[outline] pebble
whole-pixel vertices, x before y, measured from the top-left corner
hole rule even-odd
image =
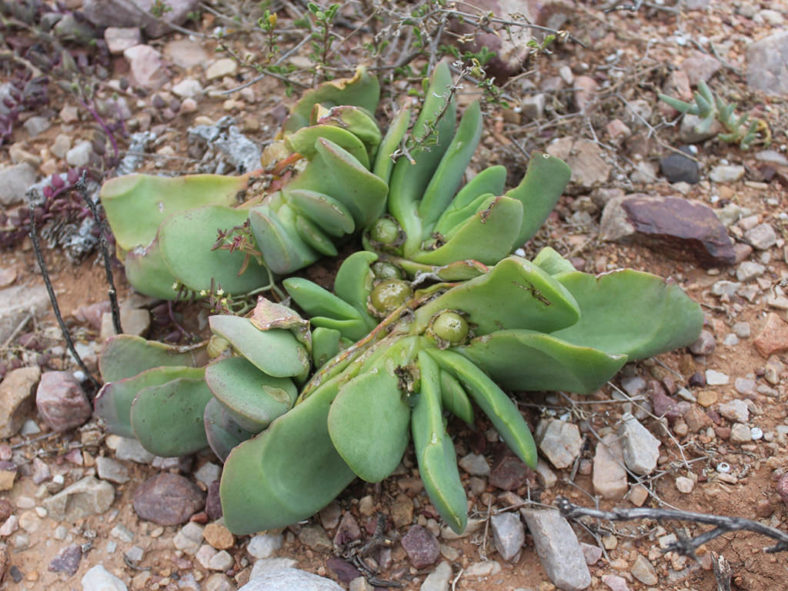
[[[204,586],[204,591],[235,591],[236,587],[226,575],[222,573],[214,573],[205,579]],[[199,590],[199,585],[195,589]]]
[[[127,587],[123,581],[111,573],[102,565],[96,565],[86,572],[86,574],[81,578],[82,591],[127,591]]]
[[[474,562],[466,567],[463,572],[463,576],[470,577],[486,577],[498,574],[502,570],[499,562],[491,560]]]
[[[558,511],[553,509],[545,510],[522,509],[521,513],[532,535],[536,550],[543,568],[554,585],[566,591],[572,591],[584,589],[591,585],[591,576],[581,547],[574,532],[569,524]]]
[[[203,89],[198,80],[187,78],[173,86],[172,93],[181,98],[193,98],[203,93]]]
[[[115,491],[111,484],[105,481],[101,481],[92,476],[88,476],[67,487],[58,493],[48,498],[44,499],[42,503],[51,518],[57,521],[72,522],[96,514],[101,514],[108,510],[114,501]]]
[[[744,400],[736,399],[720,404],[717,409],[720,415],[733,422],[746,423],[749,419],[749,411],[748,406]]]
[[[697,400],[699,405],[705,408],[707,408],[717,402],[719,395],[716,391],[712,390],[703,390],[698,393]]]
[[[565,161],[569,166],[572,172],[571,181],[580,187],[589,189],[604,183],[608,180],[612,167],[604,158],[605,154],[603,149],[593,141],[584,139],[577,139],[567,136],[555,140],[547,146],[546,151],[551,155]]]
[[[14,369],[8,372],[0,385],[0,438],[8,438],[17,434],[34,404],[34,391],[40,379],[41,371],[38,366],[33,366]]]
[[[752,436],[750,428],[746,425],[741,423],[735,423],[731,426],[730,437],[730,441],[733,443],[747,443],[752,441]]]
[[[135,27],[107,27],[104,32],[104,38],[110,53],[114,55],[121,55],[126,49],[141,44],[141,32],[139,28]]]
[[[294,568],[282,568],[274,571],[262,573],[258,576],[250,579],[248,583],[243,586],[237,591],[343,591],[342,587],[332,580]]]
[[[296,566],[297,562],[295,559],[289,558],[268,558],[255,561],[250,575],[250,579],[255,579],[265,574],[274,572],[279,570],[292,568]]]
[[[215,556],[219,552],[208,544],[202,544],[198,550],[195,554],[195,558],[200,565],[207,569],[210,569],[210,562]]]
[[[491,516],[491,525],[495,546],[502,558],[507,561],[513,561],[519,553],[523,545],[525,536],[524,526],[517,513],[509,512]]]
[[[541,420],[536,430],[536,439],[543,454],[552,464],[555,468],[562,469],[571,466],[580,453],[583,441],[578,426],[572,423],[555,419]]]
[[[141,464],[149,464],[154,460],[155,456],[146,450],[137,439],[115,436],[110,436],[110,438],[115,438],[116,445],[114,448],[115,454],[117,459],[131,461]]]
[[[282,534],[267,533],[255,535],[250,540],[246,550],[251,557],[257,559],[269,558],[273,553],[281,548],[283,543],[283,538]]]
[[[695,486],[695,482],[690,478],[681,476],[676,478],[675,483],[677,490],[683,494],[687,494],[691,493]]]
[[[448,591],[451,578],[453,574],[450,564],[446,561],[442,561],[426,578],[420,587],[420,591]]]
[[[96,459],[96,467],[99,478],[119,484],[123,484],[129,480],[128,468],[120,462],[111,458],[101,456]]]
[[[120,305],[120,320],[123,333],[136,336],[143,336],[147,334],[151,323],[151,316],[149,310],[142,308],[134,308],[127,305]],[[102,342],[116,334],[110,311],[101,315],[101,323],[99,340]]]
[[[29,136],[33,138],[39,135],[51,127],[51,122],[45,117],[37,116],[33,116],[25,121],[24,126]]]
[[[311,549],[319,552],[330,551],[333,546],[324,529],[320,525],[305,526],[299,531],[298,536],[299,541],[306,546]]]
[[[204,527],[203,536],[208,543],[213,547],[219,550],[225,550],[234,546],[235,542],[235,537],[227,528],[227,527],[220,523],[212,523]]]
[[[730,380],[729,376],[723,373],[716,370],[710,369],[705,370],[705,376],[707,385],[712,386],[727,385]]]
[[[709,176],[710,180],[717,183],[731,183],[739,180],[744,176],[745,170],[744,166],[738,165],[717,165],[710,171]]]
[[[525,484],[528,478],[529,470],[525,463],[512,453],[505,453],[495,464],[490,473],[488,480],[490,485],[505,491],[509,491],[516,490]]]
[[[489,464],[484,456],[480,454],[469,453],[460,459],[458,463],[461,468],[466,472],[474,476],[486,476],[490,474],[490,468]]]
[[[179,68],[188,69],[197,66],[201,66],[208,62],[209,56],[200,43],[189,39],[178,39],[169,41],[164,45],[164,55]]]
[[[539,120],[543,117],[546,101],[545,93],[538,93],[525,97],[521,102],[522,115],[528,120]]]
[[[547,489],[552,488],[557,482],[558,478],[549,465],[540,458],[537,462],[535,470],[537,478],[544,488]]]
[[[606,574],[601,577],[601,581],[612,591],[630,591],[626,579],[620,576],[610,574]]]
[[[194,472],[194,476],[196,480],[208,486],[213,482],[220,479],[221,471],[221,466],[211,462],[205,462],[199,469]]]
[[[763,328],[755,338],[753,343],[758,352],[765,358],[767,358],[775,353],[788,350],[788,324],[780,316],[775,313],[769,313]]]
[[[374,591],[374,587],[367,582],[366,577],[360,576],[350,582],[348,589],[348,591]]]
[[[744,395],[750,395],[754,394],[756,388],[756,384],[754,380],[750,378],[736,378],[734,382],[734,388],[737,393]]]
[[[48,568],[49,572],[65,573],[69,576],[73,576],[78,571],[82,556],[82,547],[78,544],[71,544],[60,551],[56,557],[49,563]]]
[[[66,162],[73,167],[82,167],[87,166],[90,162],[90,158],[93,152],[92,143],[84,140],[80,142],[66,153]]]
[[[203,539],[203,527],[195,522],[189,522],[180,529],[173,538],[173,543],[177,549],[191,555],[196,554],[200,547]]]
[[[185,523],[192,515],[204,507],[204,494],[194,483],[179,475],[168,473],[161,473],[147,480],[137,488],[134,494],[133,501],[134,510],[140,518],[165,526]]]
[[[776,486],[776,491],[787,508],[788,508],[788,473],[781,476],[778,480]]]
[[[700,180],[698,164],[695,160],[684,155],[672,152],[660,159],[660,170],[663,176],[671,183],[685,182],[691,184],[696,184]],[[687,151],[686,147],[682,147],[682,152]]]
[[[226,76],[233,76],[237,71],[237,65],[236,61],[230,58],[222,58],[213,62],[205,71],[206,80],[212,81],[216,79],[220,79]]]
[[[22,162],[17,164],[0,169],[0,204],[7,206],[23,202],[25,198],[25,194],[30,185],[35,184],[37,176],[35,168],[30,164],[26,162]]]
[[[168,77],[161,54],[155,49],[148,45],[140,44],[128,48],[123,51],[123,55],[129,64],[131,75],[138,86],[149,89],[156,89],[160,87],[167,81]]]
[[[639,475],[646,475],[651,473],[656,467],[661,442],[650,433],[631,413],[625,413],[622,417],[618,430],[618,435],[622,444],[624,461],[628,469]]]
[[[221,550],[211,557],[207,565],[210,570],[221,571],[227,571],[234,565],[234,558],[225,550]]]
[[[740,338],[749,338],[751,334],[751,328],[749,322],[735,322],[732,327],[733,332]]]
[[[92,413],[92,406],[81,386],[80,382],[75,378],[72,372],[62,371],[47,371],[41,375],[36,394],[36,405],[39,413],[47,424],[55,431],[64,431],[81,425],[89,419]]]
[[[658,579],[656,572],[652,564],[643,555],[638,555],[638,556],[630,569],[631,574],[639,581],[646,585],[652,586],[657,585]]]
[[[603,554],[602,548],[597,545],[588,544],[581,541],[580,545],[587,565],[593,565],[597,563],[601,558]]]
[[[396,528],[400,528],[409,525],[413,522],[414,512],[414,506],[413,502],[409,496],[403,493],[399,493],[392,503],[390,509],[390,515],[393,523]]]
[[[777,238],[775,231],[769,224],[764,223],[756,226],[744,233],[744,240],[757,250],[765,250],[772,247],[776,244]]]
[[[716,347],[716,342],[712,333],[704,329],[700,333],[696,341],[691,344],[689,348],[690,352],[696,355],[708,356],[712,354]]]
[[[135,545],[128,549],[124,554],[124,559],[128,562],[134,565],[138,564],[143,558],[144,554],[144,550],[139,546]]]
[[[764,266],[758,263],[750,261],[745,261],[740,263],[736,270],[736,276],[738,281],[745,282],[763,275],[766,269]]]
[[[419,525],[413,525],[401,539],[401,544],[414,568],[421,569],[431,565],[440,557],[440,549],[438,541],[430,531]]]
[[[133,541],[134,537],[134,534],[129,528],[122,524],[118,524],[110,531],[110,535],[121,540],[121,541],[129,543]]]
[[[593,471],[592,482],[595,493],[606,499],[622,499],[628,489],[627,474],[623,464],[623,449],[616,434],[610,433],[597,443],[593,463]]]
[[[788,31],[781,30],[749,44],[746,51],[747,64],[746,73],[748,86],[755,89],[774,95],[788,95],[788,81],[785,75],[785,62],[784,57],[788,48]]]

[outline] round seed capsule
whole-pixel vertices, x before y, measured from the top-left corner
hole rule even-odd
[[[386,314],[394,310],[408,300],[412,295],[412,290],[410,284],[406,281],[399,279],[386,279],[375,286],[370,294],[370,302],[375,311],[382,314]]]
[[[432,329],[435,336],[453,345],[459,344],[465,340],[468,334],[469,330],[468,322],[458,313],[450,311],[444,311],[437,316],[433,322]]]
[[[386,217],[378,219],[373,225],[370,230],[370,238],[376,242],[386,245],[394,245],[399,238],[400,233],[400,229],[397,223],[393,219]]]
[[[377,279],[402,279],[402,271],[396,266],[387,262],[375,262],[372,266],[373,273]]]

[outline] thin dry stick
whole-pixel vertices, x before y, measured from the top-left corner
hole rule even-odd
[[[604,511],[582,507],[574,504],[564,497],[559,497],[556,501],[556,505],[565,518],[574,519],[585,516],[612,521],[627,521],[643,519],[686,521],[714,525],[715,527],[693,538],[681,539],[667,546],[666,551],[674,551],[686,556],[695,557],[695,551],[704,544],[724,534],[736,531],[751,531],[775,539],[778,543],[764,550],[768,553],[788,552],[788,533],[779,530],[745,518],[722,516],[677,510],[650,508],[617,508],[611,511]]]
[[[69,331],[62,317],[57,300],[42,253],[39,242],[36,224],[36,214],[35,209],[31,204],[30,209],[30,235],[37,261],[47,290],[51,305],[69,351],[88,379],[96,389],[100,388],[100,383],[92,374],[76,350]]]

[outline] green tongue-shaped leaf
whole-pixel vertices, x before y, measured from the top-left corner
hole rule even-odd
[[[113,382],[135,376],[143,371],[161,366],[188,366],[193,367],[205,362],[205,354],[202,348],[187,348],[177,347],[131,335],[117,335],[107,340],[102,349],[99,359],[99,369],[103,382]]]
[[[311,516],[327,505],[356,477],[333,447],[327,430],[327,417],[330,405],[338,391],[337,382],[328,383],[314,391],[312,395],[272,423],[270,427],[254,438],[236,447],[226,460],[221,481],[220,493],[225,524],[235,534],[247,534],[288,525]]]
[[[124,261],[126,276],[130,284],[139,292],[152,297],[170,300],[177,299],[177,279],[172,273],[162,256],[158,240],[154,239],[147,247],[137,247],[127,253]]]
[[[349,131],[342,128],[330,125],[316,125],[301,129],[285,138],[285,143],[291,151],[298,153],[310,160],[316,155],[316,143],[319,138],[324,138],[329,140],[347,151],[365,167],[369,168],[369,160],[366,147],[362,141]]]
[[[244,273],[239,275],[247,256],[239,250],[232,252],[221,249],[211,250],[217,240],[218,230],[226,231],[245,223],[248,211],[217,206],[194,209],[171,216],[161,224],[157,238],[163,259],[174,276],[182,283],[194,291],[207,290],[220,287],[226,292],[235,294],[247,292],[270,283],[268,271],[252,259]]]
[[[567,272],[554,277],[569,290],[577,301],[581,314],[579,321],[573,325],[553,332],[552,336],[577,345],[596,348],[614,355],[622,354],[633,360],[645,358],[680,347],[689,345],[697,339],[703,324],[703,314],[699,305],[691,300],[678,286],[669,284],[662,278],[646,273],[630,270],[621,270],[597,277],[579,272]]]
[[[225,461],[231,450],[243,442],[251,438],[255,434],[240,427],[235,421],[231,413],[215,398],[211,398],[205,407],[203,421],[208,444],[220,460]]]
[[[146,387],[160,385],[178,378],[188,378],[199,379],[203,374],[203,369],[183,366],[162,366],[146,370],[134,376],[105,384],[101,389],[95,399],[94,406],[96,415],[103,419],[108,430],[112,433],[126,437],[135,437],[131,425],[130,412],[133,401],[139,392]]]
[[[289,378],[275,378],[262,372],[242,357],[233,357],[216,361],[205,368],[205,380],[213,395],[231,411],[233,418],[238,425],[249,432],[255,433],[260,431],[292,407],[297,395],[297,389]]]
[[[522,328],[548,332],[575,324],[579,316],[579,309],[572,294],[562,285],[544,271],[524,259],[517,257],[510,257],[500,262],[486,274],[456,286],[428,303],[416,311],[416,330],[424,331],[433,316],[445,310],[454,310],[464,314],[472,325],[476,335],[483,335],[503,329]]]
[[[290,377],[303,375],[309,370],[309,357],[306,349],[289,330],[277,329],[262,331],[255,327],[249,319],[230,315],[217,315],[209,317],[209,323],[212,331],[228,340],[238,352],[260,370],[274,377]]]
[[[133,402],[131,409],[131,426],[136,436],[145,449],[157,455],[166,457],[181,456],[196,452],[208,445],[203,422],[204,408],[212,396],[203,379],[179,378],[157,386],[150,386],[141,390]]]
[[[626,355],[610,355],[598,350],[571,344],[544,333],[527,330],[505,330],[486,335],[473,340],[466,346],[456,350],[475,363],[504,388],[511,390],[562,390],[580,393],[592,393],[618,372],[627,360]]]
[[[367,482],[378,482],[392,473],[399,463],[406,448],[409,438],[410,409],[398,386],[398,378],[382,367],[354,378],[342,387],[332,405],[328,415],[328,427],[332,442],[337,451],[356,474]]]

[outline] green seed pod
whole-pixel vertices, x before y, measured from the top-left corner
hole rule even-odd
[[[228,340],[220,336],[213,334],[209,340],[206,351],[207,351],[209,358],[214,359],[218,357],[231,346]]]
[[[436,316],[432,324],[432,333],[439,339],[446,342],[450,345],[457,345],[463,342],[467,338],[469,330],[468,322],[458,313],[451,311],[445,311]]]
[[[396,221],[388,217],[382,217],[375,221],[370,230],[369,236],[374,241],[380,244],[395,247],[400,238],[400,228]]]
[[[385,279],[375,286],[370,294],[370,302],[373,313],[379,316],[384,316],[394,310],[408,300],[412,295],[412,289],[408,281],[397,279]]]
[[[402,272],[400,268],[388,262],[377,262],[372,265],[373,273],[377,279],[402,279]]]

